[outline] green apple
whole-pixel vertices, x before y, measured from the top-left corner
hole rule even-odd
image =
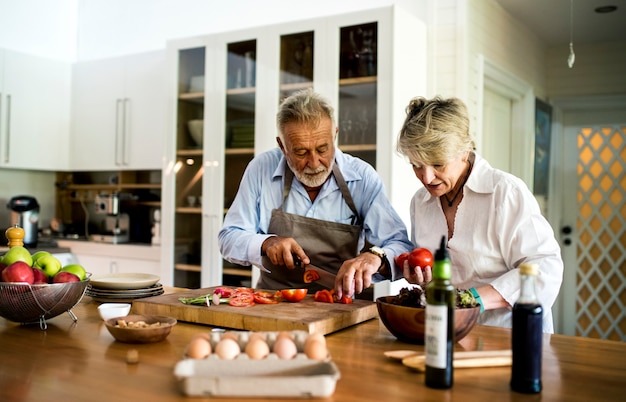
[[[33,266],[34,268],[38,268],[42,270],[48,277],[53,277],[60,271],[62,267],[62,263],[55,257],[51,254],[48,253],[47,255],[43,255],[39,257],[34,261]]]
[[[20,261],[24,262],[32,267],[33,261],[31,254],[28,249],[22,246],[14,246],[9,249],[2,258],[2,263],[6,266],[8,266],[15,262]]]
[[[47,255],[51,255],[52,254],[46,251],[38,251],[33,254],[32,253],[33,265],[34,267],[36,262],[40,257]]]
[[[82,265],[78,264],[69,264],[67,265],[62,267],[60,271],[61,272],[68,272],[73,274],[77,276],[81,281],[85,279],[86,277],[86,271],[84,267]]]

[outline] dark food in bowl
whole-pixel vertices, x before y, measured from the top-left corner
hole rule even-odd
[[[416,286],[413,288],[402,288],[397,296],[390,299],[390,303],[410,307],[418,307],[425,308],[426,304],[426,293],[420,286]],[[475,307],[479,305],[469,290],[461,289],[456,288],[456,308],[462,308]]]
[[[380,319],[388,330],[399,340],[409,343],[423,344],[425,329],[425,306],[422,288],[417,287],[413,289],[403,288],[397,296],[387,296],[379,297],[376,301]],[[480,313],[480,308],[470,293],[461,290],[457,290],[457,307],[455,311],[455,342],[459,341],[468,334],[476,323]],[[469,294],[469,298],[465,297],[465,293]]]

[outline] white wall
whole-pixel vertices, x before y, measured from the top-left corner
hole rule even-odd
[[[78,60],[95,59],[164,48],[167,40],[228,31],[311,18],[395,4],[400,5],[419,16],[424,16],[427,0],[320,0],[314,1],[302,0],[134,0],[79,0]]]
[[[0,0],[0,47],[53,59],[71,62],[76,59],[77,8],[78,0]]]

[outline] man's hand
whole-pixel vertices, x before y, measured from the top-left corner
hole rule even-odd
[[[365,252],[354,258],[344,262],[338,272],[335,281],[335,296],[339,299],[343,296],[352,297],[356,294],[360,293],[365,289],[369,288],[372,282],[372,275],[377,272],[381,265],[381,258],[369,252]]]
[[[295,260],[294,256],[300,259],[303,265],[309,264],[310,260],[300,245],[292,238],[288,238],[280,236],[273,236],[266,239],[263,243],[261,249],[262,255],[266,255],[275,266],[285,266],[289,269],[295,269]]]

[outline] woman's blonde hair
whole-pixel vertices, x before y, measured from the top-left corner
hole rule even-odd
[[[407,157],[412,164],[435,166],[436,165],[443,165],[476,148],[475,143],[469,131],[469,120],[466,106],[460,99],[454,98],[445,99],[438,96],[432,99],[427,99],[423,97],[417,97],[412,99],[406,109],[406,118],[399,134],[396,148],[398,153]]]

